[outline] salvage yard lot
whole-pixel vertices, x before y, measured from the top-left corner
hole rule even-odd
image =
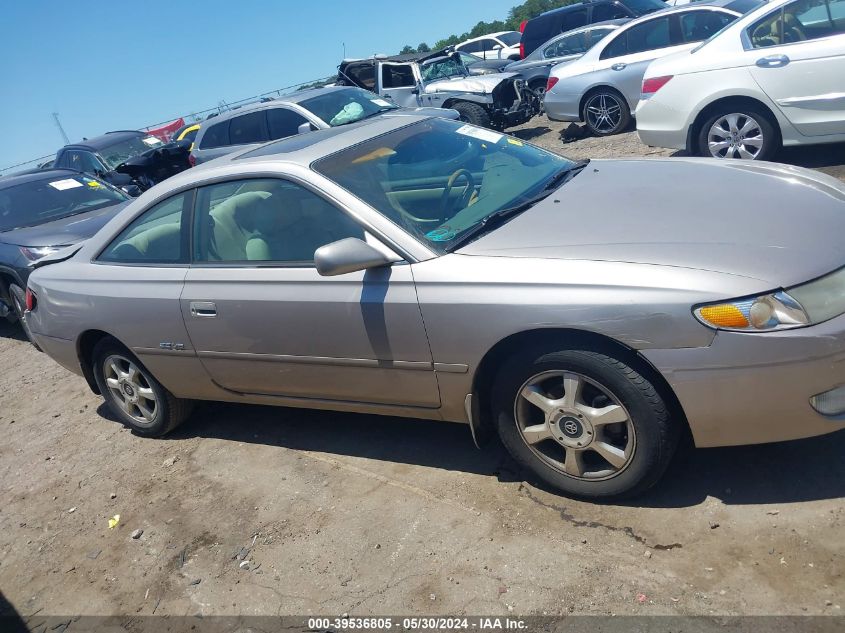
[[[790,443],[682,452],[657,489],[627,504],[592,504],[561,497],[527,480],[497,443],[477,452],[466,426],[329,412],[205,403],[174,434],[163,440],[145,440],[120,427],[82,379],[69,373],[25,342],[19,331],[3,322],[0,326],[0,414],[0,477],[5,492],[0,517],[0,590],[22,615],[39,614],[301,615],[440,614],[842,614],[845,511],[845,433]],[[519,136],[574,158],[673,154],[642,146],[633,134],[561,144],[560,125],[540,117],[514,131]],[[780,159],[817,168],[845,180],[845,148],[834,145],[785,150]],[[108,518],[120,514],[118,526],[110,530]]]

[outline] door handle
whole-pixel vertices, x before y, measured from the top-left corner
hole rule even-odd
[[[620,71],[626,68],[627,64],[625,63],[616,63],[611,66],[612,70],[616,71]]]
[[[757,66],[763,68],[773,68],[782,67],[788,64],[791,60],[785,55],[771,55],[759,59],[755,62]]]
[[[192,316],[200,318],[212,318],[217,316],[217,311],[215,303],[202,301],[192,301],[190,304],[190,311]]]

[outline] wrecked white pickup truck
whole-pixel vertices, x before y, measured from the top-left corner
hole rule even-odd
[[[344,60],[338,68],[338,84],[358,86],[374,92],[400,106],[412,108],[419,107],[435,107],[450,108],[459,112],[461,120],[476,125],[500,130],[525,123],[540,112],[541,105],[536,95],[517,73],[498,73],[472,76],[461,60],[460,54],[448,49],[432,53],[391,56],[380,55],[364,59]]]

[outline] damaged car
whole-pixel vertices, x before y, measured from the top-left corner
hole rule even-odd
[[[370,90],[400,106],[409,107],[432,107],[450,108],[459,112],[461,120],[478,126],[501,130],[525,123],[541,111],[541,102],[521,77],[516,73],[496,73],[473,76],[462,61],[460,53],[447,50],[426,54],[404,55],[391,57],[380,55],[365,59],[344,60],[338,68],[338,84],[353,85]]]
[[[131,195],[136,196],[158,183],[190,167],[188,160],[190,142],[180,141],[166,144],[156,137],[144,132],[128,130],[111,132],[74,144],[65,146],[58,151],[54,163],[56,168],[73,170],[94,176],[122,189]]]

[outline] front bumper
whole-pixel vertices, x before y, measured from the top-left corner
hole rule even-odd
[[[825,434],[845,428],[845,415],[824,416],[815,411],[810,404],[810,397],[845,384],[845,314],[825,323],[810,327],[778,332],[748,334],[719,331],[710,347],[668,350],[644,350],[640,351],[666,378],[679,400],[689,423],[696,445],[702,447],[754,444],[797,439]]]

